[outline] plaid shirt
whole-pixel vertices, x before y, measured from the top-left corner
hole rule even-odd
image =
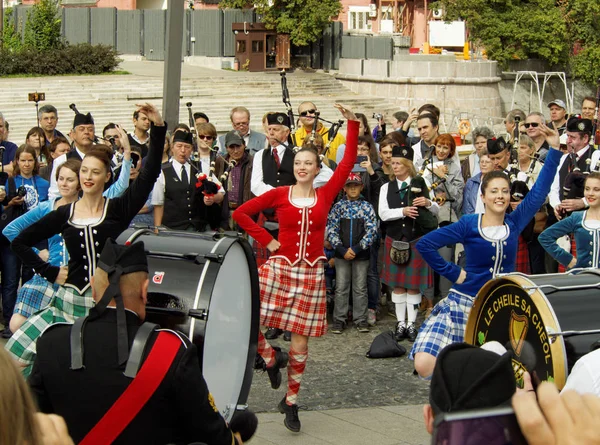
[[[339,251],[340,248],[346,248],[351,247],[355,252],[368,250],[376,238],[378,226],[378,220],[373,207],[370,203],[362,199],[352,201],[345,199],[336,203],[332,208],[328,216],[327,224],[326,228],[327,238],[335,249]],[[363,221],[365,232],[364,236],[359,240],[357,245],[351,246],[343,246],[340,223],[343,219],[353,220],[362,219]],[[353,236],[350,236],[351,241]]]

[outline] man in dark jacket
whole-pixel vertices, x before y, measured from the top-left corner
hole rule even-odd
[[[157,362],[149,363],[152,350],[159,343],[161,334],[170,337],[172,348],[177,348],[174,359],[159,385],[141,409],[125,427],[114,432],[114,444],[151,443],[169,443],[186,444],[197,441],[209,444],[228,445],[241,444],[241,438],[231,431],[215,406],[201,372],[196,347],[182,334],[174,331],[150,330],[146,342],[140,342],[143,353],[133,375],[129,373],[129,358],[133,355],[140,336],[136,337],[145,318],[148,284],[148,266],[142,242],[128,246],[120,246],[109,240],[105,245],[92,281],[92,295],[97,304],[83,323],[53,325],[40,337],[37,347],[37,355],[29,381],[41,412],[58,414],[64,417],[74,442],[79,443],[87,436],[88,443],[98,443],[92,429],[96,426],[120,397],[125,399],[133,383],[147,385],[132,377],[144,373],[146,364],[156,370]],[[97,428],[103,430],[103,437],[114,428],[113,424],[102,424]]]

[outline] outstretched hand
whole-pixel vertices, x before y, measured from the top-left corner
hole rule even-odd
[[[560,145],[560,140],[558,132],[552,128],[548,127],[546,124],[542,123],[540,125],[540,130],[544,136],[550,147],[558,149]]]
[[[334,107],[339,110],[344,117],[348,120],[353,120],[357,121],[358,119],[352,110],[351,110],[347,107],[341,104],[340,104],[335,103]]]
[[[137,111],[146,114],[152,123],[157,126],[164,126],[164,121],[158,109],[153,105],[149,103],[144,104],[135,104],[138,108]]]
[[[127,133],[125,131],[121,125],[115,125],[116,130],[119,134],[119,136],[123,150],[124,159],[129,160],[131,159],[131,147]]]

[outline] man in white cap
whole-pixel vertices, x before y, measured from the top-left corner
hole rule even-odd
[[[566,106],[565,102],[559,99],[555,99],[547,105],[550,110],[550,119],[552,123],[553,128],[558,131],[559,135],[561,135],[565,132],[566,128],[567,119]]]

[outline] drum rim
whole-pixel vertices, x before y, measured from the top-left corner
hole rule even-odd
[[[523,288],[537,285],[531,280],[529,276],[518,273],[514,274],[508,274],[491,279],[480,289],[474,301],[468,318],[464,336],[465,342],[477,346],[477,338],[476,327],[482,314],[481,308],[489,296],[491,288],[497,286],[499,281],[504,280],[511,282],[504,285],[512,284]],[[549,344],[553,362],[554,383],[560,391],[565,385],[568,371],[568,364],[565,344],[562,336]],[[553,329],[556,332],[561,332],[559,321],[546,295],[537,287],[530,295],[530,299],[535,299],[535,295],[545,303],[542,307],[536,306],[545,327]]]
[[[231,421],[240,407],[245,407],[250,392],[253,375],[255,357],[257,352],[258,335],[259,327],[260,296],[258,272],[252,249],[247,241],[239,236],[224,236],[217,240],[210,253],[225,256],[229,250],[234,244],[239,243],[248,261],[251,286],[251,312],[256,315],[251,317],[248,353],[246,359],[246,364],[235,409],[231,412],[225,410],[223,416],[226,420]],[[203,267],[198,282],[197,292],[194,302],[193,309],[197,309],[202,302],[206,302],[206,307],[210,308],[210,302],[216,282],[216,277],[221,267],[221,262],[207,260]],[[206,328],[208,320],[198,320],[191,318],[190,323],[189,333],[193,335],[196,321],[200,323],[198,327],[201,331],[203,338],[206,339]],[[205,279],[209,274],[214,274],[215,278],[213,282],[207,299],[206,292],[202,292]]]

